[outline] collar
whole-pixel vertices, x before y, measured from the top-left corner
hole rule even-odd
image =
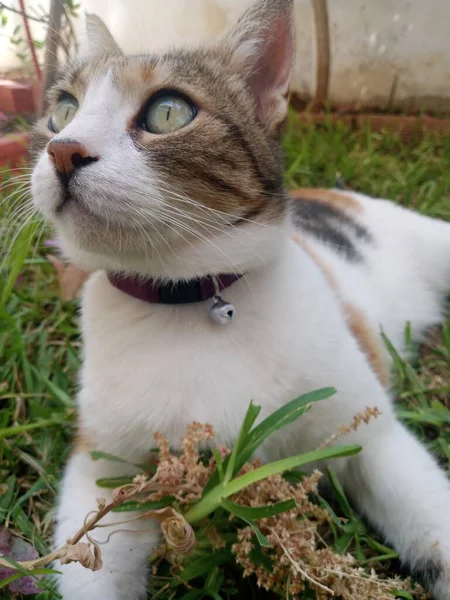
[[[157,303],[173,305],[178,304],[185,304],[201,302],[213,298],[219,293],[240,279],[243,275],[231,274],[226,274],[211,276],[190,280],[183,282],[159,282],[153,279],[144,280],[138,277],[108,274],[108,278],[111,284],[116,288],[130,296],[149,303]]]

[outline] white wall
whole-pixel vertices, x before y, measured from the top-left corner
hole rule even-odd
[[[0,26],[0,71],[4,71],[16,68],[20,68],[22,64],[16,56],[14,47],[10,42],[10,38],[14,30],[17,25],[22,25],[22,19],[20,15],[5,10],[8,20],[6,27]],[[33,38],[41,41],[45,40],[46,30],[44,26],[37,22],[30,20],[29,22],[31,31]],[[26,0],[27,11],[31,7],[37,7],[40,5],[46,7],[49,5],[49,0]],[[19,10],[19,4],[18,0],[8,0],[5,4]],[[26,37],[22,29],[21,36]]]
[[[450,110],[450,0],[332,0],[328,0],[330,19],[332,61],[329,100],[333,106],[358,106],[364,108],[386,108],[395,88],[393,106]],[[171,45],[192,44],[217,38],[237,17],[252,0],[81,0],[83,9],[100,15],[108,25],[126,52],[156,51]],[[310,0],[295,0],[297,29],[297,61],[293,87],[306,101],[313,94],[315,85],[314,48],[315,33]],[[0,65],[5,61],[4,38],[0,38]],[[43,0],[28,0],[28,4],[39,3]]]

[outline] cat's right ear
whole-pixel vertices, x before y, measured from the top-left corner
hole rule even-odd
[[[122,51],[117,44],[109,30],[101,18],[94,14],[88,13],[86,16],[86,35],[81,39],[78,55],[82,58],[92,58],[102,56],[117,56],[122,55]]]
[[[234,70],[244,76],[250,89],[253,93],[257,105],[258,117],[271,129],[280,124],[285,118],[287,113],[290,81],[294,62],[295,50],[295,40],[293,6],[293,0],[254,0],[254,2],[224,39],[224,44]]]
[[[226,48],[230,54],[233,68],[245,77],[249,87],[254,95],[260,119],[271,129],[278,126],[285,118],[287,113],[290,81],[294,62],[295,48],[295,39],[293,9],[293,0],[256,0],[244,14],[238,23],[228,34],[225,39]]]

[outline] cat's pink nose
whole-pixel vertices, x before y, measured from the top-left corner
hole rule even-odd
[[[72,141],[56,140],[49,143],[47,147],[47,151],[56,168],[59,173],[68,177],[77,169],[92,163],[98,160],[98,157],[91,156],[86,146],[78,142]]]

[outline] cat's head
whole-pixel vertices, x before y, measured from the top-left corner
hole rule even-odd
[[[159,55],[124,56],[100,18],[91,15],[87,18],[87,45],[51,91],[49,111],[36,127],[33,140],[38,154],[32,180],[33,201],[48,221],[55,226],[68,259],[87,269],[102,268],[170,278],[186,278],[216,272],[233,272],[263,262],[273,248],[285,210],[280,131],[287,114],[289,86],[294,57],[293,0],[258,0],[224,38],[208,48],[171,50]]]

